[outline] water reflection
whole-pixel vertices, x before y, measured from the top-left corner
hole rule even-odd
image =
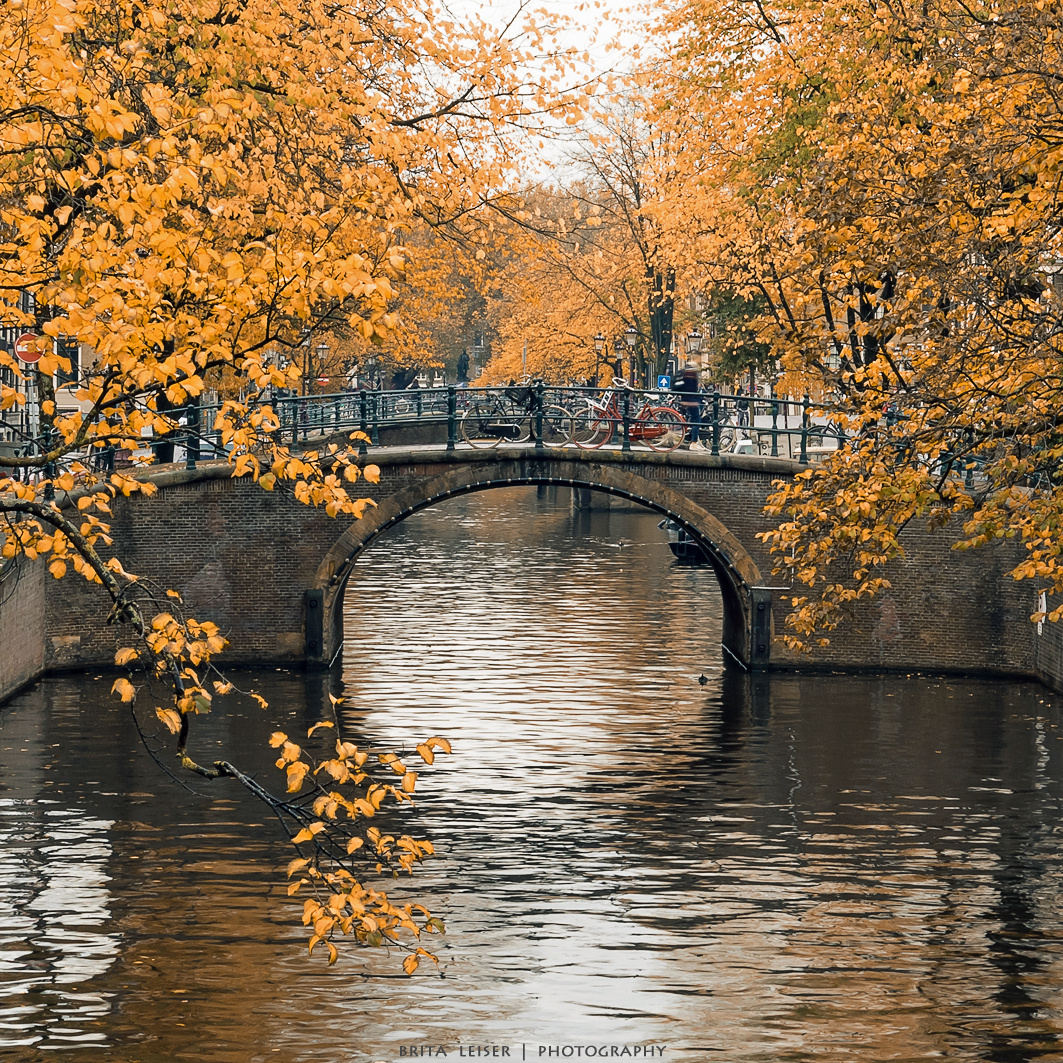
[[[456,752],[425,771],[412,830],[433,837],[442,855],[405,889],[448,919],[439,976],[399,977],[397,956],[354,954],[331,970],[307,959],[279,871],[289,857],[259,808],[229,786],[178,787],[142,755],[128,721],[108,707],[105,680],[51,679],[0,712],[0,1039],[17,1060],[100,1057],[136,1060],[400,1060],[403,1046],[523,1045],[589,1044],[658,1044],[670,1059],[879,1061],[942,1058],[1008,1061],[1061,1059],[1060,722],[1056,702],[1036,686],[928,678],[750,677],[720,665],[720,600],[711,571],[674,566],[653,514],[628,510],[573,511],[566,493],[515,489],[465,497],[414,516],[360,561],[346,601],[348,645],[341,679],[263,671],[247,678],[282,708],[281,726],[294,733],[329,713],[328,693],[343,693],[343,727],[381,747],[446,733]],[[195,750],[205,759],[226,755],[268,779],[272,755],[264,740],[278,722],[237,698],[205,720]]]
[[[108,969],[120,945],[111,922],[105,865],[111,851],[106,834],[112,823],[87,816],[81,810],[55,808],[55,801],[0,801],[0,849],[5,855],[0,867],[0,909],[8,914],[0,925],[0,1050],[38,1044],[48,1048],[107,1041],[102,1030],[88,1028],[109,1010],[101,995],[80,988]]]

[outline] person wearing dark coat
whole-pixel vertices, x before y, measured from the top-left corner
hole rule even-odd
[[[701,404],[700,385],[697,366],[692,362],[687,362],[682,372],[673,385],[673,391],[679,394],[680,410],[689,427],[689,439],[690,449],[700,450],[705,449],[699,440],[701,420]]]

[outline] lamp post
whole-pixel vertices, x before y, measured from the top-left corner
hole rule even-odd
[[[317,362],[317,376],[321,377],[324,371],[326,362],[330,349],[329,345],[323,341],[316,346]]]
[[[624,339],[628,350],[629,380],[634,384],[635,378],[634,352],[638,339],[638,332],[634,326],[630,326],[625,330]]]
[[[694,358],[700,354],[702,347],[703,337],[699,330],[695,327],[686,337],[685,341],[686,351],[689,357]]]
[[[302,362],[301,385],[301,394],[304,398],[308,393],[310,369],[311,349],[311,337],[309,328],[303,328],[301,333],[302,337],[300,345],[303,351]]]
[[[598,332],[594,338],[594,345],[596,357],[594,372],[594,385],[597,386],[599,369],[601,361],[601,357],[604,351],[606,342],[606,337],[602,332]]]

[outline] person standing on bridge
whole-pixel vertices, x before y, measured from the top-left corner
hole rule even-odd
[[[699,441],[701,417],[701,399],[698,369],[694,361],[688,361],[680,375],[673,385],[673,391],[678,393],[681,412],[689,427],[689,449],[702,450],[706,448]]]

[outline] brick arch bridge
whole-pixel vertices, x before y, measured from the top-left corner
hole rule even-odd
[[[723,645],[735,659],[749,666],[761,668],[770,660],[771,640],[770,591],[763,586],[764,555],[755,558],[742,539],[756,545],[755,532],[768,526],[751,512],[738,519],[738,535],[688,493],[693,482],[714,483],[730,505],[721,507],[733,518],[748,506],[750,486],[759,501],[772,476],[792,475],[794,463],[749,459],[745,469],[724,458],[704,467],[665,461],[663,455],[640,454],[635,458],[612,451],[593,454],[568,450],[542,452],[526,451],[453,452],[459,459],[445,464],[384,465],[395,488],[377,499],[377,506],[347,528],[324,557],[314,575],[308,597],[308,658],[329,661],[343,645],[342,602],[347,580],[360,554],[378,537],[415,512],[461,494],[514,485],[553,485],[600,491],[641,504],[681,524],[703,546],[716,573],[723,598]]]
[[[352,567],[371,541],[414,512],[457,494],[515,484],[561,484],[604,491],[645,505],[680,522],[707,549],[719,579],[724,603],[724,645],[746,668],[864,668],[1038,675],[1040,646],[1028,618],[1035,605],[1026,586],[1005,577],[1018,558],[1014,542],[965,553],[950,552],[946,537],[915,529],[905,532],[907,558],[891,565],[892,590],[856,611],[851,622],[812,658],[794,658],[773,635],[781,631],[784,611],[772,589],[771,562],[756,534],[770,526],[762,510],[773,480],[793,476],[802,466],[784,459],[683,452],[663,453],[503,447],[494,451],[427,446],[375,448],[370,459],[381,467],[380,484],[362,486],[376,504],[362,520],[344,525],[278,491],[266,492],[246,478],[233,480],[227,464],[205,464],[194,470],[161,467],[144,473],[160,487],[155,497],[117,500],[112,527],[116,552],[130,570],[180,592],[191,615],[218,623],[231,641],[224,659],[231,663],[328,665],[342,647],[342,595]],[[102,591],[74,579],[52,580],[40,564],[23,563],[0,597],[0,645],[21,663],[14,683],[54,670],[108,664],[113,658],[117,632],[103,623]],[[0,653],[0,698],[12,689],[11,670]]]

